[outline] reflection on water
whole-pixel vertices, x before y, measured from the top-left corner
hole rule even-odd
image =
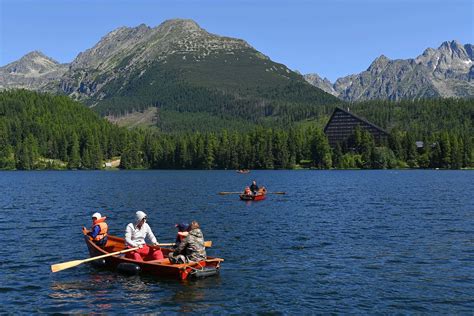
[[[63,299],[68,299],[72,297],[77,298],[82,298],[87,297],[92,300],[97,300],[109,294],[111,289],[115,288],[116,277],[111,274],[88,274],[86,279],[75,281],[69,281],[63,282],[57,281],[53,281],[50,288],[51,292],[48,296],[59,301]]]

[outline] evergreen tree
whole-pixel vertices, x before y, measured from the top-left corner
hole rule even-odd
[[[319,129],[315,134],[311,146],[311,150],[313,161],[314,166],[320,169],[324,169],[331,168],[332,166],[331,150],[326,136]]]
[[[32,134],[28,134],[28,135],[24,140],[17,148],[18,148],[16,156],[17,160],[16,161],[16,168],[22,170],[30,170],[35,168],[36,162],[38,158],[38,145],[36,140]]]
[[[80,150],[79,140],[77,135],[74,131],[71,135],[71,138],[69,144],[70,144],[68,154],[69,159],[68,162],[68,166],[67,164],[68,169],[77,169],[81,167],[81,163]]]
[[[449,135],[447,132],[443,132],[441,135],[439,143],[440,151],[440,159],[441,167],[444,168],[450,168],[451,166],[451,145]]]

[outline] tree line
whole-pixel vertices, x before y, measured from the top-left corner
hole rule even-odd
[[[405,168],[441,168],[454,169],[474,167],[472,135],[446,131],[429,135],[418,141],[411,133],[395,131],[383,144],[377,144],[369,132],[360,128],[356,128],[353,135],[343,143],[331,148],[327,138],[320,128],[312,127],[291,128],[287,130],[257,127],[247,133],[223,131],[219,133],[193,133],[177,135],[163,135],[156,137],[151,133],[137,133],[131,139],[122,155],[121,168],[127,169],[140,168],[163,169],[291,169],[302,167],[325,169],[335,168],[340,169],[358,168],[369,169]]]
[[[82,105],[63,96],[55,96],[23,90],[0,92],[0,169],[102,169],[104,160],[121,157],[120,168],[127,169],[143,168],[163,169],[290,169],[302,167],[323,169],[336,168],[340,169],[357,168],[449,168],[454,169],[474,167],[473,150],[474,146],[473,135],[474,102],[469,100],[410,101],[405,105],[397,103],[387,103],[387,108],[381,108],[378,103],[372,103],[372,113],[368,109],[368,103],[350,105],[353,109],[359,107],[366,117],[372,117],[375,122],[385,127],[390,127],[390,136],[383,144],[376,144],[371,134],[360,128],[356,128],[352,136],[331,149],[320,122],[324,121],[325,113],[311,121],[301,121],[296,124],[283,124],[272,128],[246,123],[244,129],[196,132],[182,132],[164,133],[156,130],[144,129],[130,130],[113,125]],[[406,113],[418,112],[430,122],[415,120],[409,123],[393,117],[411,117]],[[449,123],[449,127],[444,125],[445,118]]]

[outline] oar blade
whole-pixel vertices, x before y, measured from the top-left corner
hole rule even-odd
[[[84,260],[73,260],[75,261],[70,261],[68,262],[51,265],[51,270],[53,273],[56,272],[60,271],[80,265],[83,261]]]

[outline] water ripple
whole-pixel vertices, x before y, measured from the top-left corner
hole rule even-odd
[[[135,314],[173,313],[217,314],[470,314],[474,308],[474,274],[471,266],[474,261],[474,208],[472,172],[466,171],[253,171],[250,177],[226,171],[146,171],[92,172],[0,172],[0,201],[1,259],[0,290],[2,301],[0,312],[34,313],[120,314],[130,310]],[[206,239],[214,240],[208,254],[226,258],[219,277],[195,281],[159,280],[147,277],[128,277],[96,269],[86,264],[54,274],[49,271],[50,264],[88,257],[81,234],[81,226],[90,226],[89,219],[92,212],[99,211],[107,215],[112,234],[122,235],[126,224],[134,219],[133,213],[138,209],[147,211],[150,223],[160,242],[174,241],[175,223],[195,219],[201,222]],[[241,190],[253,177],[273,191],[287,191],[287,195],[270,195],[265,202],[243,203],[235,195],[219,196],[216,192]]]

